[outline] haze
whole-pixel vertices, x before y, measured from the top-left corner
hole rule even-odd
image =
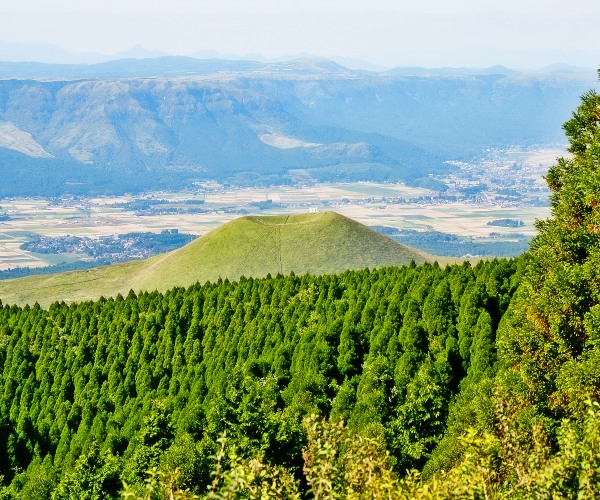
[[[71,0],[22,0],[0,7],[0,42],[24,44],[50,44],[59,46],[73,53],[96,52],[112,55],[140,44],[148,50],[188,56],[202,50],[251,57],[277,58],[287,54],[306,54],[366,61],[383,67],[406,66],[486,66],[498,64],[519,68],[539,68],[556,62],[597,68],[600,63],[600,39],[597,35],[597,21],[600,11],[597,0],[527,0],[493,0],[484,2],[472,0],[425,0],[418,3],[387,0],[305,0],[301,2],[286,0],[223,0],[216,2],[192,0],[113,0],[93,1]]]

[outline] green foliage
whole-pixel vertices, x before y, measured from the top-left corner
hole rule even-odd
[[[579,107],[564,127],[570,142],[569,151],[572,157],[559,159],[546,176],[551,191],[552,218],[537,223],[538,234],[532,241],[530,252],[526,255],[518,278],[521,284],[509,312],[504,318],[499,341],[500,358],[505,372],[501,377],[501,382],[518,400],[518,405],[526,413],[530,411],[555,423],[563,417],[577,418],[583,413],[585,400],[597,397],[600,386],[598,331],[600,303],[600,153],[600,96],[592,90],[583,96]]]
[[[515,262],[497,261],[443,268],[431,264],[348,272],[337,275],[245,279],[173,289],[166,293],[142,293],[76,304],[55,303],[49,308],[0,306],[0,471],[9,490],[19,492],[40,487],[69,499],[85,489],[91,495],[115,495],[113,480],[125,480],[132,495],[143,496],[149,483],[165,480],[156,474],[176,474],[179,486],[197,495],[207,491],[218,450],[217,440],[226,430],[240,463],[256,471],[272,467],[298,480],[304,468],[303,450],[310,450],[309,434],[301,421],[313,412],[336,422],[348,421],[348,430],[389,449],[389,466],[396,472],[426,463],[447,428],[449,403],[461,394],[462,381],[475,379],[493,357],[497,320],[510,300]],[[37,472],[43,463],[48,473],[46,483]]]
[[[498,409],[496,432],[479,433],[472,429],[462,436],[458,443],[461,448],[461,459],[447,472],[441,472],[427,483],[438,487],[438,497],[451,498],[598,498],[600,494],[600,455],[598,451],[600,436],[600,406],[588,401],[586,414],[580,423],[564,421],[559,432],[559,451],[553,454],[543,427],[534,425],[530,439],[523,439],[522,429],[518,426],[510,413],[506,413],[508,407]]]
[[[600,405],[587,402],[587,415],[581,424],[565,421],[562,429],[558,452],[553,454],[548,446],[547,437],[541,428],[535,428],[532,441],[524,441],[505,406],[496,408],[497,431],[480,433],[471,427],[456,442],[461,458],[449,469],[427,479],[414,470],[401,475],[393,470],[391,456],[381,441],[348,431],[341,422],[335,423],[312,416],[304,420],[309,441],[303,453],[305,488],[283,469],[268,464],[259,458],[242,459],[227,438],[221,438],[212,485],[207,495],[199,497],[177,486],[177,472],[158,473],[154,470],[146,486],[147,498],[180,498],[250,499],[269,498],[298,499],[304,496],[317,499],[451,499],[596,498],[600,497],[600,455],[597,450],[600,439]],[[125,490],[124,498],[140,498]],[[159,490],[163,496],[153,496]]]
[[[154,468],[148,471],[148,476],[143,487],[136,491],[125,483],[121,495],[122,500],[161,500],[165,499],[174,500],[197,500],[201,497],[192,493],[189,489],[182,485],[182,482],[179,469],[172,470],[168,469],[164,471]]]
[[[73,470],[67,473],[58,485],[57,489],[52,493],[52,500],[100,500],[112,498],[120,491],[119,467],[117,458],[108,454],[101,454],[95,441],[84,455],[78,459]]]
[[[137,434],[130,443],[130,448],[134,451],[129,455],[124,473],[124,477],[129,483],[139,481],[145,476],[146,471],[158,468],[161,457],[169,446],[174,436],[173,429],[169,417],[166,413],[163,403],[152,399],[149,412],[143,419],[143,423]],[[173,449],[171,456],[175,451]]]
[[[213,475],[213,481],[206,499],[225,500],[243,498],[251,500],[268,498],[301,499],[296,482],[291,474],[283,468],[270,465],[266,463],[260,458],[243,459],[238,453],[235,445],[227,447],[227,439],[223,436],[219,441],[221,446],[216,457],[216,465]],[[228,465],[225,469],[224,465],[225,457]]]
[[[346,432],[342,423],[334,423],[323,421],[313,416],[305,420],[308,437],[308,445],[303,452],[304,462],[304,473],[311,493],[315,499],[344,498],[392,498],[397,484],[397,478],[391,467],[393,462],[383,443],[375,439],[353,434]]]

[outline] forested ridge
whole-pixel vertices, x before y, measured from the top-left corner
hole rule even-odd
[[[95,473],[107,496],[119,494],[124,480],[131,484],[142,483],[151,467],[181,467],[189,484],[200,494],[210,483],[218,439],[224,431],[246,453],[257,453],[270,463],[285,466],[298,475],[302,468],[301,450],[307,441],[302,419],[313,414],[346,421],[349,427],[379,437],[391,451],[399,470],[424,465],[447,426],[449,402],[484,371],[495,356],[494,338],[498,322],[514,290],[515,261],[494,262],[443,268],[431,265],[352,272],[322,277],[294,276],[203,285],[161,293],[147,293],[78,304],[56,303],[49,308],[4,306],[0,311],[0,360],[3,368],[0,405],[2,474],[11,494],[29,498],[55,490],[55,498],[69,498],[78,479],[70,475],[80,459],[93,450],[111,470]]]
[[[141,498],[599,498],[600,490],[600,96],[590,90],[564,128],[570,141],[570,157],[560,158],[547,175],[553,217],[537,223],[538,232],[526,254],[515,260],[500,260],[444,267],[429,263],[321,276],[282,276],[215,283],[73,304],[56,302],[47,309],[5,305],[0,308],[0,498],[52,499]]]

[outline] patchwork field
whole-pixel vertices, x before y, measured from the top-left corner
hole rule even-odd
[[[531,237],[535,232],[534,221],[548,216],[549,212],[543,176],[561,150],[544,150],[492,152],[478,162],[458,165],[453,174],[443,179],[451,188],[443,194],[402,184],[358,183],[336,183],[293,187],[289,186],[249,189],[234,189],[215,184],[197,185],[185,192],[158,192],[135,196],[84,198],[67,197],[59,199],[0,199],[0,214],[9,220],[0,220],[0,271],[20,267],[36,268],[63,262],[86,259],[81,255],[42,255],[21,250],[20,246],[35,235],[96,237],[137,232],[159,232],[166,229],[177,229],[181,232],[202,235],[226,222],[247,214],[273,215],[332,210],[370,226],[382,226],[396,230],[434,231],[472,238],[481,242],[500,241],[509,242],[516,238]],[[497,219],[511,219],[525,223],[517,227],[498,227],[487,224]],[[466,189],[474,185],[485,185],[474,195],[464,195]],[[514,192],[519,196],[504,196]]]

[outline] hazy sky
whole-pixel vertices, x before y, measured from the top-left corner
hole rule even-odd
[[[427,66],[486,66],[498,64],[522,68],[536,68],[559,62],[596,67],[600,66],[600,0],[352,0],[0,0],[0,42],[58,45],[72,52],[98,52],[110,54],[126,50],[138,43],[148,49],[183,55],[205,50],[244,55],[254,53],[274,58],[287,54],[306,53],[325,57],[338,56],[368,61],[385,67],[414,65]]]

